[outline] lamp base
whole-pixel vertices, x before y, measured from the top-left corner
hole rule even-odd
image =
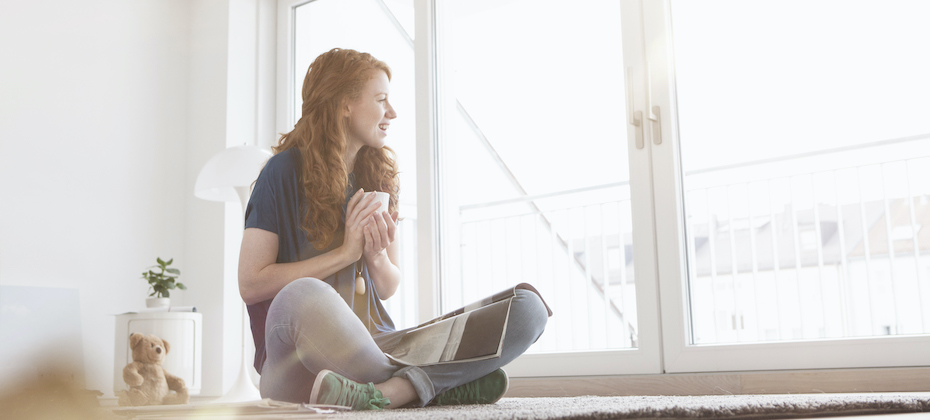
[[[213,401],[215,403],[229,403],[234,402],[257,401],[262,399],[259,391],[252,382],[243,366],[235,382],[228,392],[217,400]]]
[[[242,320],[241,329],[243,333],[242,337],[241,360],[239,373],[235,382],[231,388],[221,397],[213,402],[216,403],[229,403],[234,402],[257,401],[262,399],[260,393],[251,380],[248,371],[251,367],[248,362],[246,356],[246,319],[247,309],[244,301],[242,304]]]

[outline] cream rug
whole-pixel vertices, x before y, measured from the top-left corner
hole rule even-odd
[[[781,419],[897,413],[930,412],[930,393],[906,393],[902,394],[834,394],[766,395],[688,396],[634,396],[610,397],[530,398],[505,398],[493,405],[458,406],[389,410],[381,412],[347,412],[335,414],[332,418],[349,420],[390,419],[434,420],[453,419],[457,420],[510,419],[542,420],[563,419]]]

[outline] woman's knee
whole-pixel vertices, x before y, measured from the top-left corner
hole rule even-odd
[[[345,305],[343,299],[329,284],[314,278],[302,278],[293,281],[284,287],[275,297],[269,309],[268,320],[280,318],[290,319],[295,316],[301,318],[317,312],[327,313],[336,305]]]
[[[341,300],[341,298],[335,290],[327,283],[319,279],[307,277],[294,280],[285,286],[275,297],[275,302],[280,301],[289,305],[298,304],[305,304],[309,301],[319,300],[324,302],[333,298]]]
[[[517,289],[514,300],[511,305],[511,317],[516,317],[522,320],[525,328],[536,330],[535,338],[538,338],[543,332],[548,321],[549,313],[547,308],[541,297],[534,292],[524,289]]]

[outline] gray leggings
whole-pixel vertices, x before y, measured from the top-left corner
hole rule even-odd
[[[543,333],[548,317],[547,309],[535,293],[519,288],[512,303],[501,357],[478,361],[421,367],[397,366],[383,353],[396,347],[405,330],[371,335],[338,293],[328,283],[312,278],[303,278],[290,283],[279,292],[271,304],[266,321],[266,344],[267,358],[262,369],[260,387],[261,397],[290,402],[307,402],[317,372],[328,369],[360,383],[382,383],[395,376],[407,378],[416,390],[419,399],[410,405],[423,407],[438,394],[486,375],[507,364],[523,353]]]

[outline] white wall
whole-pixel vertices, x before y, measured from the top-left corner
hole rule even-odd
[[[186,153],[188,159],[186,192],[187,201],[186,228],[186,256],[191,259],[187,274],[198,281],[198,285],[184,292],[185,304],[197,306],[199,312],[204,313],[203,340],[203,381],[202,396],[219,396],[230,386],[238,367],[238,346],[229,344],[242,337],[236,333],[241,323],[236,316],[229,316],[229,307],[238,308],[235,302],[231,305],[225,303],[235,283],[225,283],[224,250],[224,219],[227,212],[224,203],[204,201],[193,197],[193,186],[200,169],[215,154],[226,147],[228,42],[229,7],[227,0],[189,0],[191,26],[189,42],[190,66],[188,93],[188,139]]]
[[[232,358],[224,348],[229,321],[224,316],[224,295],[229,293],[223,282],[223,205],[193,198],[193,185],[200,167],[226,144],[226,106],[229,6],[225,0],[42,0],[4,0],[0,5],[0,181],[0,284],[76,288],[80,296],[86,388],[112,393],[114,314],[142,308],[147,286],[139,274],[158,257],[173,257],[189,290],[171,294],[175,304],[196,305],[204,315],[204,362],[202,395],[220,395],[233,376],[224,364],[236,366],[238,351]]]

